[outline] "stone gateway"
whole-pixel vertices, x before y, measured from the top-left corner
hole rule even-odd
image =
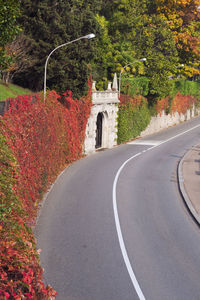
[[[86,155],[102,148],[111,148],[117,144],[117,121],[118,105],[119,101],[118,92],[117,88],[113,89],[111,87],[111,82],[108,83],[108,87],[106,91],[97,91],[95,87],[95,82],[93,82],[92,93],[92,104],[91,112],[86,128],[85,140],[84,147],[84,151]],[[113,82],[113,86],[116,86],[116,82]]]

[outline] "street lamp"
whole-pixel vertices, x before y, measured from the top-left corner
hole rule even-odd
[[[148,60],[145,58],[141,58],[143,59],[136,60],[133,62],[126,65],[121,69],[119,79],[119,98],[120,96],[120,91],[121,81],[121,77],[123,70],[125,70],[126,67],[140,61],[144,61]]]
[[[51,55],[58,49],[62,47],[75,42],[82,39],[91,39],[95,37],[95,34],[91,33],[90,34],[83,36],[71,41],[65,43],[58,46],[53,50],[51,52],[48,56],[45,63],[44,79],[44,102],[46,98],[46,83],[47,67],[48,61]]]

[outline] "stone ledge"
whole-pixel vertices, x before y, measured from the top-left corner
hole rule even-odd
[[[110,104],[116,103],[116,104],[120,102],[118,98],[118,92],[116,91],[97,91],[92,93],[92,100],[93,104],[105,104],[103,103],[107,104],[112,103]]]

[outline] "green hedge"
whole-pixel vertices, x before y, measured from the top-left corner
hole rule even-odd
[[[151,117],[150,112],[149,110],[146,102],[141,104],[142,105],[133,105],[133,104],[129,102],[125,104],[121,104],[119,107],[118,116],[118,144],[125,142],[134,138],[140,135],[140,134],[148,125],[150,121]]]
[[[149,92],[149,79],[145,77],[127,78],[123,78],[122,76],[121,83],[121,92],[132,96],[137,95],[147,96]]]
[[[194,96],[198,98],[200,98],[200,81],[192,81],[181,79],[177,80],[174,80],[173,82],[172,89],[170,95],[174,97],[179,91],[181,95],[187,96]]]
[[[145,77],[127,78],[123,78],[122,76],[121,85],[121,92],[124,94],[132,96],[137,95],[147,96],[149,93],[149,79]],[[200,81],[191,81],[183,79],[178,79],[174,80],[170,80],[171,83],[171,87],[170,96],[174,97],[178,92],[185,96],[194,96],[198,98],[200,98]]]

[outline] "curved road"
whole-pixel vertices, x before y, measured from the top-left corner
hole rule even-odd
[[[57,299],[70,300],[132,300],[136,299],[157,300],[178,300],[200,300],[200,230],[186,209],[178,189],[177,178],[177,164],[188,149],[200,141],[200,116],[190,121],[128,144],[119,146],[113,149],[99,152],[89,156],[71,165],[59,177],[49,193],[41,211],[35,233],[38,243],[38,247],[43,250],[40,256],[41,262],[45,270],[45,278],[48,283],[58,290]]]

